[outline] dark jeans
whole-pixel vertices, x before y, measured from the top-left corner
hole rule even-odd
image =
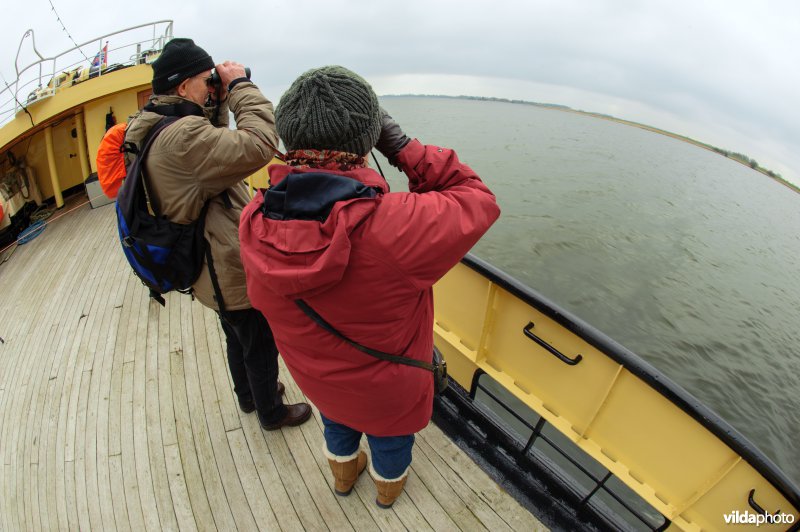
[[[278,352],[271,330],[266,319],[258,310],[252,308],[243,310],[226,311],[219,313],[221,324],[226,336],[228,364],[234,385],[234,391],[239,399],[245,401],[252,399],[262,422],[268,424],[276,423],[286,416],[287,410],[277,392],[278,364],[277,358]]]
[[[405,473],[412,461],[412,450],[415,439],[415,434],[410,435],[381,437],[377,436],[367,435],[372,458],[372,467],[378,474],[388,480],[395,480]],[[362,433],[327,418],[320,412],[324,427],[324,437],[328,451],[332,454],[338,456],[349,456],[355,454],[358,449]]]

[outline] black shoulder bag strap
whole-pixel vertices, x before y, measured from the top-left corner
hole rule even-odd
[[[406,365],[418,367],[430,371],[435,372],[437,367],[432,364],[409,358],[393,355],[366,347],[346,337],[327,322],[302,299],[295,299],[295,304],[319,326],[338,338],[344,341],[360,351],[377,358],[388,361]]]
[[[224,300],[214,265],[210,243],[206,241],[205,244],[205,254],[214,293],[219,308],[219,312],[222,313],[226,311]],[[220,195],[226,209],[232,209],[233,205],[227,191],[223,191]],[[204,220],[211,200],[208,200],[203,207],[200,217]]]

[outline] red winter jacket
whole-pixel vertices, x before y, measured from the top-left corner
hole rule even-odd
[[[240,225],[241,251],[251,303],[267,317],[284,360],[298,386],[326,417],[367,434],[382,436],[413,434],[426,426],[432,414],[432,374],[424,369],[383,361],[362,353],[318,326],[297,307],[293,299],[301,298],[345,336],[369,348],[430,362],[433,343],[433,284],[461,259],[498,217],[500,212],[492,193],[469,167],[461,163],[453,150],[423,145],[414,139],[397,155],[400,168],[408,175],[410,193],[389,193],[385,180],[370,167],[338,172],[281,166],[270,166],[270,180],[273,187],[287,178],[286,206],[290,204],[295,176],[325,179],[323,174],[345,176],[379,191],[376,196],[336,201],[325,221],[302,219],[273,219],[262,212],[265,193],[260,191],[242,213]],[[293,197],[305,201],[308,189]]]

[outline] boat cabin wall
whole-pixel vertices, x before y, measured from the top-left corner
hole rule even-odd
[[[63,205],[62,193],[71,188],[82,185],[92,172],[96,171],[96,157],[97,149],[105,131],[107,113],[112,109],[117,121],[125,121],[145,103],[151,89],[152,70],[150,65],[135,65],[65,88],[48,97],[30,103],[0,130],[0,161],[7,162],[7,152],[11,151],[18,158],[25,157],[26,162],[33,169],[44,199],[54,198],[58,206]],[[48,145],[52,147],[52,157],[48,158]]]
[[[140,87],[94,100],[75,110],[76,115],[66,116],[51,124],[55,168],[58,174],[61,192],[83,184],[88,177],[82,169],[81,157],[86,156],[85,166],[90,172],[96,172],[96,154],[100,143],[106,130],[106,114],[112,109],[117,122],[127,121],[129,116],[135,113],[151,94],[151,89]],[[8,157],[8,151],[18,160],[23,160],[30,169],[44,201],[53,199],[55,195],[47,152],[47,130],[41,130],[31,136],[19,142],[2,154],[2,171],[5,172],[11,168]],[[82,151],[78,144],[82,142],[85,147]]]
[[[83,176],[80,159],[82,153],[86,153],[85,149],[81,150],[78,142],[86,142],[77,120],[82,120],[83,115],[65,117],[51,125],[53,151],[55,167],[58,174],[61,192],[84,182],[86,176]],[[24,160],[27,166],[32,169],[34,178],[44,200],[53,198],[55,194],[51,177],[51,172],[47,152],[47,130],[42,130],[13,146],[10,150],[17,160]]]
[[[150,87],[140,88],[121,92],[95,100],[84,105],[84,120],[91,172],[97,172],[96,155],[101,141],[106,131],[106,115],[112,110],[117,123],[127,122],[130,116],[136,113],[146,102],[152,91]]]

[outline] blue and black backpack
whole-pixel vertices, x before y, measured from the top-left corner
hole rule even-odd
[[[181,116],[164,116],[147,134],[138,150],[126,142],[126,150],[133,153],[134,157],[127,169],[127,175],[116,200],[116,208],[119,236],[124,253],[134,272],[150,291],[150,296],[164,306],[163,294],[175,290],[188,293],[200,274],[207,248],[204,233],[205,218],[209,203],[205,203],[198,219],[188,224],[173,223],[163,216],[157,198],[147,193],[147,178],[144,161],[154,140],[165,129]]]

